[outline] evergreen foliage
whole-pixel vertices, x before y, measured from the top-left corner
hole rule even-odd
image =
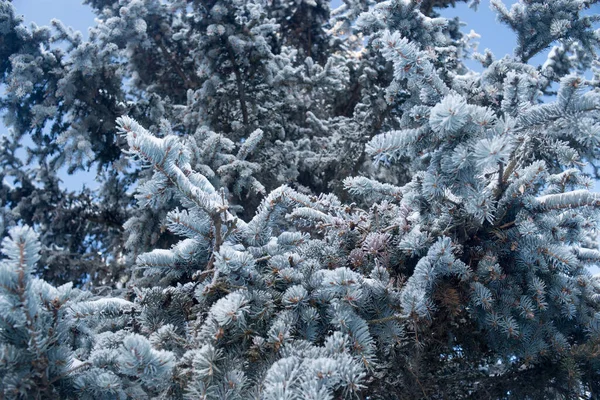
[[[597,0],[520,1],[509,9],[499,0],[490,2],[500,21],[513,29],[518,39],[514,57],[494,58],[490,51],[472,56],[482,64],[483,72],[470,71],[463,62],[470,54],[469,38],[459,31],[460,21],[441,18],[437,10],[455,3],[450,0],[346,1],[333,11],[327,1],[153,0],[87,0],[99,18],[87,41],[56,20],[52,27],[25,27],[8,0],[0,0],[0,69],[6,92],[0,99],[8,132],[0,150],[2,255],[0,263],[0,397],[10,399],[295,399],[596,398],[600,396],[600,281],[588,269],[600,265],[598,242],[600,195],[590,190],[598,173],[600,134],[599,31],[593,28],[600,17],[588,12]],[[70,192],[61,188],[56,170],[97,169],[101,189]],[[551,46],[544,65],[530,65],[532,58]]]

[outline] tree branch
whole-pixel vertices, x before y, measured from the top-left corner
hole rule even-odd
[[[249,123],[246,101],[246,95],[244,87],[240,70],[235,60],[235,55],[231,46],[227,39],[223,39],[225,45],[227,49],[229,58],[232,64],[236,80],[237,87],[240,104],[240,106],[242,113],[243,122],[247,130],[248,128],[248,121]]]

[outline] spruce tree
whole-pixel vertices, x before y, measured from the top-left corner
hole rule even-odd
[[[514,55],[496,59],[490,51],[472,56],[482,64],[482,73],[466,68],[470,40],[460,32],[460,21],[442,18],[438,11],[455,1],[346,1],[333,11],[326,1],[289,2],[252,0],[87,0],[99,18],[87,41],[55,20],[52,27],[25,27],[8,0],[0,0],[0,64],[6,92],[0,99],[9,133],[3,137],[1,202],[2,255],[0,263],[0,392],[4,398],[163,399],[296,399],[595,398],[599,397],[600,283],[588,270],[600,264],[598,237],[600,195],[591,190],[597,177],[600,137],[599,34],[593,0],[520,1],[508,8],[499,0],[490,1],[500,20],[518,35]],[[56,170],[63,165],[72,170],[96,168],[101,188],[71,193],[61,188]],[[548,48],[547,62],[536,66],[531,60]]]

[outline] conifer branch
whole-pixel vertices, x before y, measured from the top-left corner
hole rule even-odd
[[[164,37],[160,34],[156,34],[155,39],[161,51],[166,57],[169,61],[171,65],[182,80],[186,88],[189,89],[194,88],[194,85],[190,79],[183,71],[171,52],[167,48],[164,42]]]
[[[237,89],[241,111],[242,113],[243,123],[246,130],[250,129],[249,124],[249,119],[246,101],[246,94],[242,77],[240,69],[237,63],[235,55],[231,44],[227,42],[227,39],[223,39],[225,45],[227,49],[228,56],[233,68],[236,80]]]

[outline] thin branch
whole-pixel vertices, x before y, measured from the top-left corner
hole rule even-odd
[[[425,399],[429,399],[423,386],[416,374],[412,371],[412,368],[408,367],[408,371],[412,374],[416,381],[423,393]]]
[[[195,87],[191,81],[183,71],[175,59],[173,55],[167,48],[164,42],[162,35],[158,34],[155,37],[156,41],[159,46],[161,50],[167,57],[176,72],[181,78],[184,82],[187,89]]]
[[[505,229],[513,226],[513,224],[514,226],[516,222],[517,221],[513,220],[498,227],[498,229]]]
[[[85,362],[67,371],[62,374],[57,376],[48,383],[52,384],[59,380],[76,371],[85,367],[89,367],[91,365],[89,362]]]
[[[227,49],[230,61],[232,64],[234,72],[236,78],[236,82],[240,104],[241,109],[242,113],[243,122],[247,130],[249,121],[246,100],[246,96],[241,74],[239,67],[236,62],[235,55],[231,46],[227,39],[224,39],[225,45]]]
[[[403,321],[407,319],[398,315],[393,315],[391,316],[390,316],[378,319],[370,320],[367,321],[368,324],[371,325],[397,320],[398,321]]]

